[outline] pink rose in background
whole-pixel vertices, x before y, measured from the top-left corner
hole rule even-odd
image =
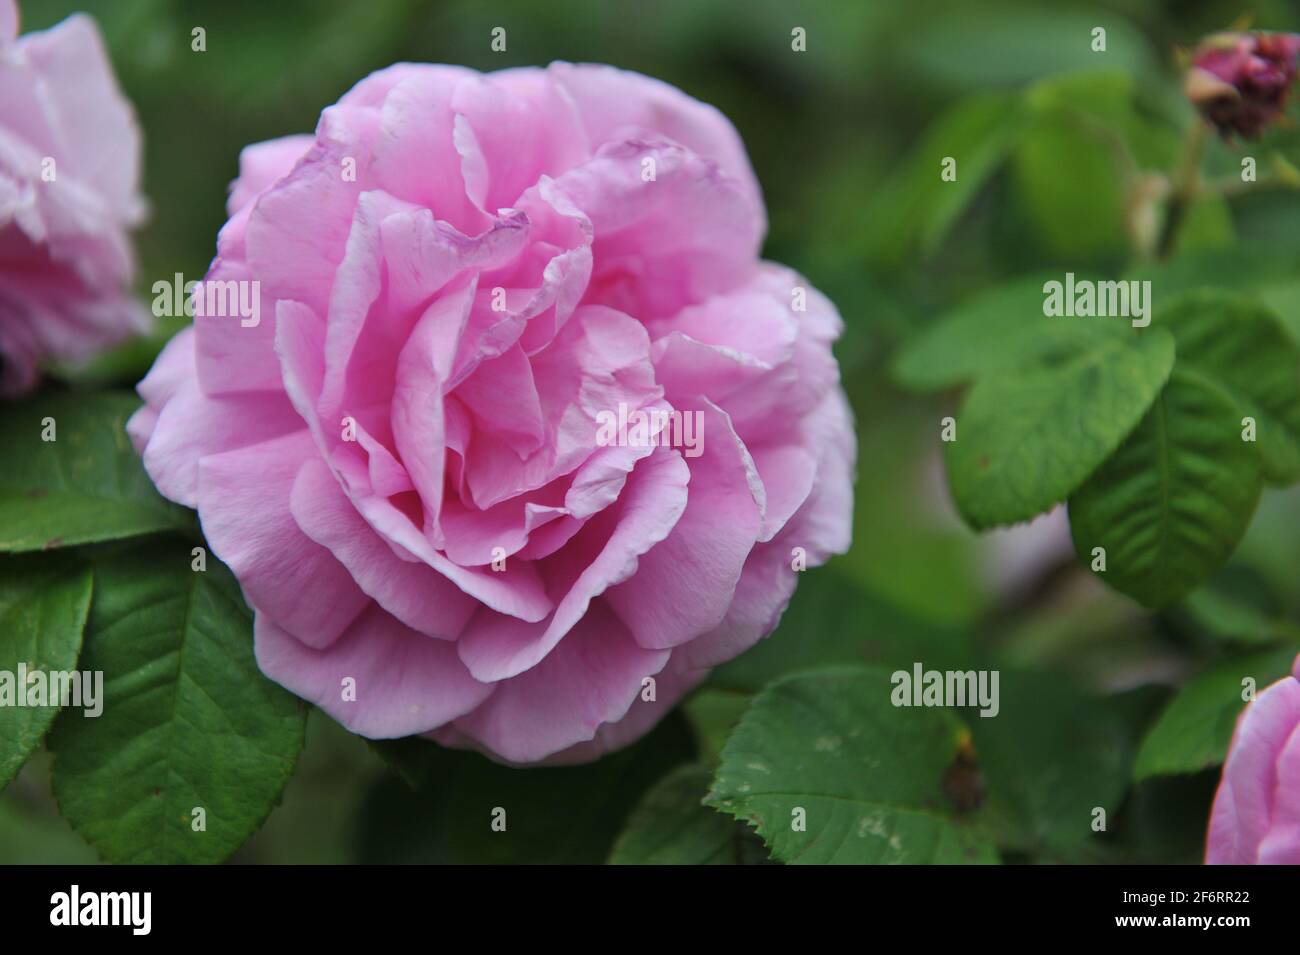
[[[1295,673],[1269,686],[1240,715],[1212,810],[1207,845],[1206,862],[1212,864],[1300,864],[1300,658]]]
[[[41,361],[83,362],[104,347],[149,327],[149,314],[127,294],[134,267],[127,230],[140,222],[145,206],[139,194],[140,138],[131,107],[120,92],[96,27],[87,16],[73,16],[52,29],[17,38],[18,12],[13,0],[0,0],[0,396],[14,396],[35,386]]]
[[[831,346],[842,326],[833,305],[792,271],[758,260],[766,214],[739,135],[722,115],[664,83],[608,67],[562,64],[483,75],[456,67],[401,64],[369,76],[322,114],[315,137],[296,136],[245,148],[216,257],[199,295],[217,288],[216,304],[169,344],[139,389],[147,403],[128,425],[149,473],[165,496],[198,509],[211,548],[236,574],[255,613],[256,656],[265,674],[368,738],[423,734],[515,763],[588,760],[641,736],[715,665],[737,655],[774,629],[797,583],[796,565],[814,566],[849,547],[855,441]],[[601,438],[602,422],[641,411],[674,412],[699,424],[694,448],[669,426],[654,440]]]

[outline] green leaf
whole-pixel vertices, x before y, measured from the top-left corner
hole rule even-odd
[[[1037,109],[1028,124],[1011,159],[1012,178],[1022,213],[1033,226],[1041,246],[1040,251],[1054,261],[1093,266],[1116,265],[1122,261],[1129,243],[1125,220],[1126,198],[1123,161],[1118,142],[1110,142],[1095,126],[1066,108]]]
[[[1025,92],[1026,128],[1011,162],[1013,194],[1018,201],[1013,210],[1033,228],[1034,256],[1076,269],[1086,265],[1120,268],[1127,248],[1145,249],[1155,244],[1162,190],[1160,178],[1143,170],[1170,168],[1175,162],[1181,139],[1174,124],[1148,108],[1138,109],[1138,94],[1151,94],[1150,86],[1139,91],[1132,75],[1122,70],[1107,69],[1052,77],[1036,84]],[[1179,246],[1224,245],[1233,237],[1225,203],[1217,199],[1194,202],[1179,233]]]
[[[895,379],[905,387],[918,392],[935,391],[969,383],[986,374],[1004,368],[1012,368],[1043,353],[1072,346],[1083,348],[1100,336],[1114,336],[1119,329],[1105,321],[1073,321],[1044,315],[1045,282],[1060,279],[1060,274],[1043,274],[1019,278],[988,289],[955,306],[913,338],[898,354],[892,366]]]
[[[1204,290],[1185,294],[1156,313],[1155,323],[1175,336],[1179,369],[1194,369],[1224,388],[1257,424],[1256,443],[1261,454],[1265,480],[1277,484],[1290,484],[1300,477],[1300,351],[1271,310],[1245,296],[1223,291]]]
[[[1091,566],[1095,547],[1105,548],[1105,570],[1099,577],[1106,583],[1149,607],[1162,607],[1183,597],[1226,562],[1247,528],[1261,491],[1260,457],[1254,445],[1241,439],[1242,410],[1225,391],[1203,376],[1177,369],[1151,410],[1119,450],[1068,501],[1072,536],[1079,558]]]
[[[190,512],[163,499],[154,488],[126,434],[125,422],[141,402],[130,394],[73,392],[48,395],[28,402],[0,407],[0,436],[7,448],[6,465],[0,473],[0,551],[21,552],[111,540],[169,530],[186,530],[194,525]],[[51,418],[55,441],[41,439]]]
[[[360,847],[362,863],[597,864],[605,861],[631,810],[657,780],[670,770],[695,758],[690,733],[679,713],[673,712],[638,743],[586,765],[514,768],[494,763],[478,753],[450,750],[422,738],[374,742],[372,746],[400,775],[382,780],[371,791],[362,812]],[[497,817],[504,821],[504,831],[492,828]]]
[[[912,153],[911,183],[916,208],[920,247],[923,255],[933,254],[956,222],[1003,160],[1014,141],[1020,124],[1019,111],[1014,97],[991,92],[968,97],[944,113],[929,130],[922,145]],[[944,180],[940,163],[949,156],[956,161],[953,167],[955,178],[950,181]]]
[[[1177,608],[1177,616],[1194,630],[1222,643],[1269,645],[1285,641],[1300,646],[1300,626],[1288,619],[1285,608],[1266,577],[1255,568],[1239,564],[1234,560],[1205,584],[1191,593]],[[1263,518],[1257,518],[1251,525],[1256,528]]]
[[[869,256],[885,265],[895,266],[911,255],[933,253],[1003,159],[1016,138],[1020,111],[1016,96],[988,93],[967,97],[950,108],[936,120],[890,182],[879,191],[866,220],[888,226],[869,233]],[[955,180],[942,179],[942,163],[947,157],[957,161]]]
[[[977,830],[962,823],[943,803],[942,781],[957,754],[964,731],[960,720],[949,710],[934,708],[900,708],[892,705],[890,672],[882,668],[844,668],[811,671],[779,680],[759,694],[726,745],[707,803],[755,826],[776,859],[796,863],[997,862],[996,850]],[[804,810],[807,831],[798,831],[799,810]]]
[[[1300,279],[1290,279],[1271,282],[1261,287],[1256,288],[1255,292],[1261,302],[1279,318],[1293,343],[1300,343]]]
[[[1167,379],[1174,362],[1174,343],[1168,334],[1158,330],[1154,334],[1097,336],[1082,350],[1066,344],[1036,358],[1023,369],[982,379],[973,387],[957,417],[956,440],[946,444],[945,452],[951,489],[960,514],[975,530],[1027,520],[1068,497],[1110,456],[1144,416]],[[1115,319],[1081,319],[1103,322]]]
[[[52,785],[65,817],[108,861],[134,863],[219,862],[233,852],[266,819],[291,773],[303,744],[305,708],[299,700],[261,675],[253,656],[251,616],[229,571],[209,555],[206,571],[192,572],[189,544],[163,538],[106,556],[96,563],[96,594],[87,627],[81,668],[104,671],[105,700],[102,716],[91,719],[69,711],[57,721],[48,743],[55,756]],[[194,831],[196,807],[206,811],[206,831]]]
[[[88,567],[66,557],[50,555],[24,558],[0,557],[0,790],[13,779],[44,736],[61,707],[50,698],[47,680],[44,705],[19,705],[19,666],[24,665],[24,675],[36,671],[71,673],[76,667],[92,593],[92,577]],[[7,699],[6,684],[14,696]],[[24,695],[23,702],[33,702]]]
[[[1110,151],[1112,158],[1126,163],[1130,161],[1145,170],[1170,167],[1178,157],[1181,141],[1179,130],[1167,118],[1160,120],[1149,107],[1153,104],[1143,103],[1143,111],[1138,108],[1138,95],[1151,90],[1140,90],[1132,72],[1116,67],[1112,61],[1108,68],[1053,75],[1036,82],[1024,91],[1024,106],[1038,115],[1063,116],[1073,121],[1081,132],[1089,133],[1098,140],[1096,147]]]
[[[609,864],[658,865],[725,865],[765,861],[766,855],[749,829],[729,816],[705,806],[702,801],[713,775],[707,767],[690,763],[670,773],[653,786],[629,816],[626,827],[611,851]]]
[[[1228,288],[1244,291],[1252,291],[1265,286],[1284,285],[1297,274],[1297,262],[1293,252],[1272,244],[1254,241],[1244,241],[1230,247],[1211,249],[1189,249],[1164,262],[1143,265],[1130,270],[1124,277],[1129,280],[1151,281],[1154,302],[1167,302],[1182,293],[1199,289]]]
[[[1194,773],[1220,764],[1224,761],[1238,717],[1245,705],[1242,696],[1244,678],[1254,679],[1257,692],[1290,672],[1296,654],[1294,648],[1253,654],[1219,663],[1187,683],[1161,714],[1144,739],[1134,766],[1134,779],[1140,780],[1163,775]]]
[[[999,675],[997,716],[969,718],[976,758],[986,781],[992,815],[1012,824],[1004,834],[1005,842],[1035,853],[1077,854],[1096,834],[1092,828],[1096,806],[1112,817],[1118,809],[1126,786],[1134,742],[1120,706],[1079,688],[1058,672],[1003,669]]]

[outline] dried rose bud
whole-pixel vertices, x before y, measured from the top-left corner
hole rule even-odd
[[[1193,64],[1186,75],[1184,89],[1190,101],[1225,139],[1235,134],[1248,139],[1257,137],[1283,114],[1289,89],[1297,76],[1297,56],[1300,52],[1300,34],[1222,33],[1205,38],[1195,51]]]

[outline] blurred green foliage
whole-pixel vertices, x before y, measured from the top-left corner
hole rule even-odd
[[[484,70],[565,60],[606,62],[654,75],[721,109],[738,126],[763,186],[772,223],[764,254],[800,270],[838,304],[848,328],[837,351],[858,422],[860,458],[853,551],[806,578],[775,636],[723,669],[684,709],[695,732],[693,748],[675,722],[648,739],[660,768],[714,760],[752,693],[791,670],[831,664],[950,666],[984,660],[1040,670],[1009,685],[1007,706],[1052,694],[1047,667],[1071,688],[1054,696],[1055,717],[976,722],[976,748],[1009,770],[992,789],[986,814],[1014,858],[1078,858],[1077,831],[1058,832],[1061,794],[1037,789],[1042,780],[1092,778],[1118,801],[1140,741],[1173,690],[1203,671],[1202,688],[1237,647],[1293,646],[1300,603],[1300,491],[1268,491],[1233,561],[1191,600],[1155,615],[1095,584],[1065,546],[1023,564],[962,526],[947,497],[936,437],[952,393],[918,399],[899,388],[895,351],[938,317],[1021,275],[1134,268],[1157,272],[1165,290],[1216,280],[1265,290],[1292,329],[1300,328],[1300,293],[1274,276],[1300,261],[1300,193],[1279,191],[1193,207],[1172,262],[1135,265],[1125,205],[1136,176],[1171,167],[1190,116],[1178,87],[1178,50],[1238,19],[1243,7],[1227,0],[1149,0],[895,3],[890,0],[659,0],[655,2],[472,0],[25,0],[23,30],[44,28],[81,8],[96,16],[145,134],[145,186],[154,214],[139,236],[141,295],[158,279],[201,276],[210,260],[242,145],[313,128],[317,114],[365,74],[399,60],[457,63]],[[235,857],[244,863],[460,858],[475,851],[462,833],[437,830],[461,811],[455,789],[425,815],[367,745],[313,712],[299,769],[266,826]],[[1130,791],[1104,851],[1110,859],[1195,861],[1213,787],[1211,775],[1152,777]],[[93,855],[54,810],[42,755],[0,797],[0,861],[84,861]],[[601,826],[578,845],[550,832],[529,849],[536,858],[594,859],[604,854],[635,799],[625,786],[602,804]],[[142,375],[173,325],[97,365],[88,381],[129,386]],[[471,789],[509,775],[474,755],[437,753],[431,757]],[[1249,5],[1261,28],[1300,30],[1300,12],[1288,0],[1258,0]],[[702,777],[698,769],[675,773],[671,788],[636,808],[641,820]],[[552,770],[559,792],[581,791],[608,770]],[[960,189],[937,189],[939,156],[962,154]],[[1241,149],[1211,142],[1206,168],[1232,175]],[[1222,723],[1180,770],[1213,764]],[[546,777],[529,782],[518,798],[545,803]],[[790,52],[791,27],[807,28],[807,53]],[[490,52],[490,30],[507,28],[508,52]],[[1105,54],[1088,47],[1094,26],[1108,30]],[[190,51],[190,30],[207,30],[207,52]],[[922,377],[935,371],[926,360],[910,370]],[[1081,740],[1080,720],[1101,714]]]

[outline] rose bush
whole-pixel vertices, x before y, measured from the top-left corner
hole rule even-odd
[[[138,390],[147,402],[128,427],[160,492],[197,510],[213,551],[234,570],[254,611],[257,660],[265,674],[370,738],[424,734],[512,762],[587,760],[640,736],[713,665],[737,655],[773,629],[795,588],[797,554],[813,566],[848,548],[855,441],[831,346],[842,326],[834,306],[791,271],[758,260],[766,220],[758,186],[737,133],[721,114],[661,82],[608,67],[563,65],[483,75],[458,67],[400,64],[369,76],[322,114],[315,137],[290,137],[245,148],[207,283],[257,282],[262,322],[206,315],[170,343]],[[665,441],[598,442],[598,421],[619,409],[700,412],[703,453],[690,458]]]
[[[1206,857],[1208,864],[1300,864],[1300,658],[1295,673],[1267,687],[1239,718],[1211,814]]]
[[[140,138],[133,112],[117,86],[98,31],[91,18],[77,14],[49,30],[18,37],[18,12],[13,0],[0,1],[0,397],[29,391],[37,382],[39,365],[46,360],[82,362],[104,347],[148,326],[148,314],[126,294],[135,267],[127,231],[141,220],[145,206],[139,194]]]

